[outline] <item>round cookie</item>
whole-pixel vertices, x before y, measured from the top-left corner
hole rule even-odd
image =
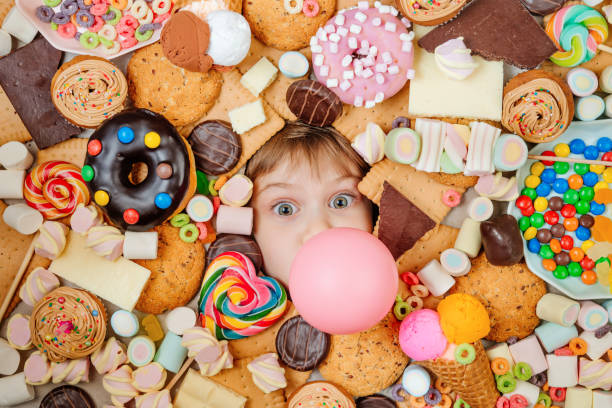
[[[189,124],[201,118],[214,104],[219,95],[222,84],[221,74],[215,70],[211,70],[206,73],[190,72],[175,66],[165,58],[160,43],[154,44],[137,50],[129,61],[127,71],[129,94],[136,107],[148,109],[163,115],[175,126],[181,126]]]
[[[357,397],[370,395],[392,385],[400,376],[408,363],[408,358],[401,350],[399,343],[399,323],[391,313],[374,327],[366,331],[350,335],[342,335],[332,336],[330,350],[328,356],[319,366],[319,371],[325,379],[343,387],[352,395]]]
[[[40,404],[40,408],[51,408],[68,407],[81,408],[96,407],[90,395],[84,390],[82,388],[71,385],[64,385],[55,388],[45,395]]]
[[[468,275],[456,278],[456,284],[448,294],[463,293],[472,295],[480,300],[489,314],[491,325],[491,330],[486,338],[493,341],[502,342],[513,336],[523,338],[532,333],[539,323],[539,319],[536,315],[536,305],[539,300],[546,292],[546,284],[539,278],[530,272],[523,262],[510,266],[493,266],[488,262],[484,253],[472,261],[472,268]]]
[[[179,237],[179,229],[171,226],[168,222],[154,228],[158,233],[158,255],[156,259],[150,260],[133,260],[135,262],[151,271],[151,275],[135,307],[139,311],[146,313],[157,314],[186,304],[194,297],[200,286],[204,269],[205,257],[205,247],[199,240],[194,243],[183,242]]]
[[[243,5],[243,15],[248,21],[254,35],[261,41],[267,45],[282,50],[298,50],[307,46],[311,38],[323,24],[334,15],[336,8],[336,0],[318,0],[319,12],[315,17],[307,17],[302,11],[292,15],[286,11],[282,0],[244,0]]]
[[[356,408],[353,397],[340,387],[332,383],[324,381],[313,381],[305,384],[298,388],[287,398],[287,408],[309,408],[330,407]]]
[[[253,237],[249,236],[234,234],[220,234],[210,246],[206,254],[206,266],[207,268],[211,261],[224,252],[232,251],[239,252],[247,256],[253,263],[256,270],[260,271],[263,265],[263,258],[259,246]]]
[[[373,395],[365,397],[361,397],[357,399],[356,404],[357,408],[396,408],[397,404],[391,399],[383,395],[377,394],[378,395]]]
[[[291,368],[300,371],[308,371],[314,369],[328,354],[330,343],[330,335],[320,331],[309,324],[300,316],[296,316],[285,322],[281,327],[276,337],[276,350],[281,361]]]
[[[188,139],[194,153],[197,168],[206,174],[213,175],[220,175],[229,172],[238,162],[242,153],[242,143],[240,138],[232,129],[231,124],[224,121],[214,120],[210,120],[197,125],[192,131]]]

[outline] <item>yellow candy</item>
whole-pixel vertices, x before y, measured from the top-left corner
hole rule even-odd
[[[594,191],[596,192],[601,189],[605,189],[609,188],[608,184],[604,181],[598,181],[593,188]],[[605,172],[604,173],[605,175]]]
[[[533,163],[530,169],[532,175],[539,176],[543,172],[546,167],[543,163],[539,162],[534,162],[536,163]]]
[[[154,342],[163,339],[164,333],[162,328],[158,320],[155,315],[149,314],[141,320],[141,325],[146,332],[148,337]]]
[[[534,227],[532,226],[528,228],[527,229],[524,233],[524,237],[526,240],[530,240],[536,237],[537,231],[538,230]]]
[[[156,132],[150,131],[152,132],[149,132],[145,135],[144,142],[147,147],[151,149],[155,149],[156,148],[160,145],[161,141],[160,135]]]
[[[607,183],[612,183],[612,167],[607,167],[603,172],[603,180]]]
[[[597,174],[602,174],[604,171],[606,167],[607,166],[601,165],[597,165],[591,164],[590,167],[590,171],[591,171]]]
[[[525,180],[525,186],[529,188],[536,188],[540,183],[540,179],[539,177],[534,175],[529,175],[531,176],[527,176]]]
[[[600,263],[596,265],[595,270],[596,273],[598,278],[598,282],[603,285],[605,286],[609,286],[610,282],[610,265],[606,262],[600,262]]]
[[[109,197],[108,193],[102,190],[97,190],[94,195],[94,201],[100,206],[106,206],[109,202]]]
[[[546,198],[542,197],[537,197],[534,201],[533,205],[535,210],[539,212],[543,212],[547,209],[548,205],[548,202]]]
[[[554,148],[554,152],[557,156],[561,157],[565,157],[569,156],[570,152],[570,148],[568,144],[562,143],[558,143]]]
[[[582,243],[581,248],[585,253],[595,244],[592,240],[587,240]]]

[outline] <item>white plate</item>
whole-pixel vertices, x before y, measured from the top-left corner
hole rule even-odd
[[[527,241],[523,238],[526,264],[531,271],[545,281],[565,294],[577,300],[598,299],[608,299],[612,298],[609,288],[597,283],[593,285],[586,285],[577,277],[569,276],[565,279],[556,279],[551,272],[544,269],[541,263],[542,259],[539,255],[529,251],[527,247]],[[606,136],[612,139],[612,119],[587,122],[573,121],[565,133],[553,142],[538,144],[528,153],[538,155],[547,150],[553,150],[554,146],[560,143],[567,143],[576,138],[580,138],[588,145],[594,145],[600,137]],[[520,192],[524,186],[524,180],[530,173],[530,167],[536,160],[528,160],[524,166],[517,171],[517,181]],[[522,216],[520,211],[515,205],[515,201],[509,203],[508,213],[512,214],[518,221]],[[576,246],[582,242],[576,238],[573,232],[567,232],[574,240]],[[573,172],[574,167],[570,166],[570,171],[561,177],[568,178]],[[552,191],[547,198],[560,195]],[[585,156],[570,154],[570,157],[584,158]]]
[[[151,44],[159,40],[161,33],[161,29],[155,30],[152,36],[149,40],[139,43],[135,46],[128,49],[120,50],[117,54],[107,55],[100,46],[90,50],[85,48],[74,38],[67,39],[60,36],[56,31],[51,28],[51,24],[40,21],[36,15],[36,9],[43,4],[42,0],[16,0],[16,5],[19,10],[31,23],[35,25],[40,32],[53,47],[62,51],[82,55],[90,55],[108,59],[113,59],[125,54],[132,52],[138,49]]]

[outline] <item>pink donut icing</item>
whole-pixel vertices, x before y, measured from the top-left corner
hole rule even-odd
[[[310,41],[314,71],[318,80],[336,93],[344,103],[360,106],[371,107],[394,95],[403,88],[407,80],[414,78],[413,61],[413,50],[412,41],[415,34],[409,33],[403,22],[397,18],[397,9],[382,5],[377,8],[355,8],[341,11],[326,23]]]

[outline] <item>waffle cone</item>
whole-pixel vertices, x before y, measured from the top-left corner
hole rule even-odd
[[[481,342],[472,343],[476,351],[476,359],[470,365],[462,365],[457,362],[443,359],[428,360],[417,362],[416,363],[428,369],[442,381],[447,384],[464,400],[473,408],[494,408],[499,396],[487,356]]]

